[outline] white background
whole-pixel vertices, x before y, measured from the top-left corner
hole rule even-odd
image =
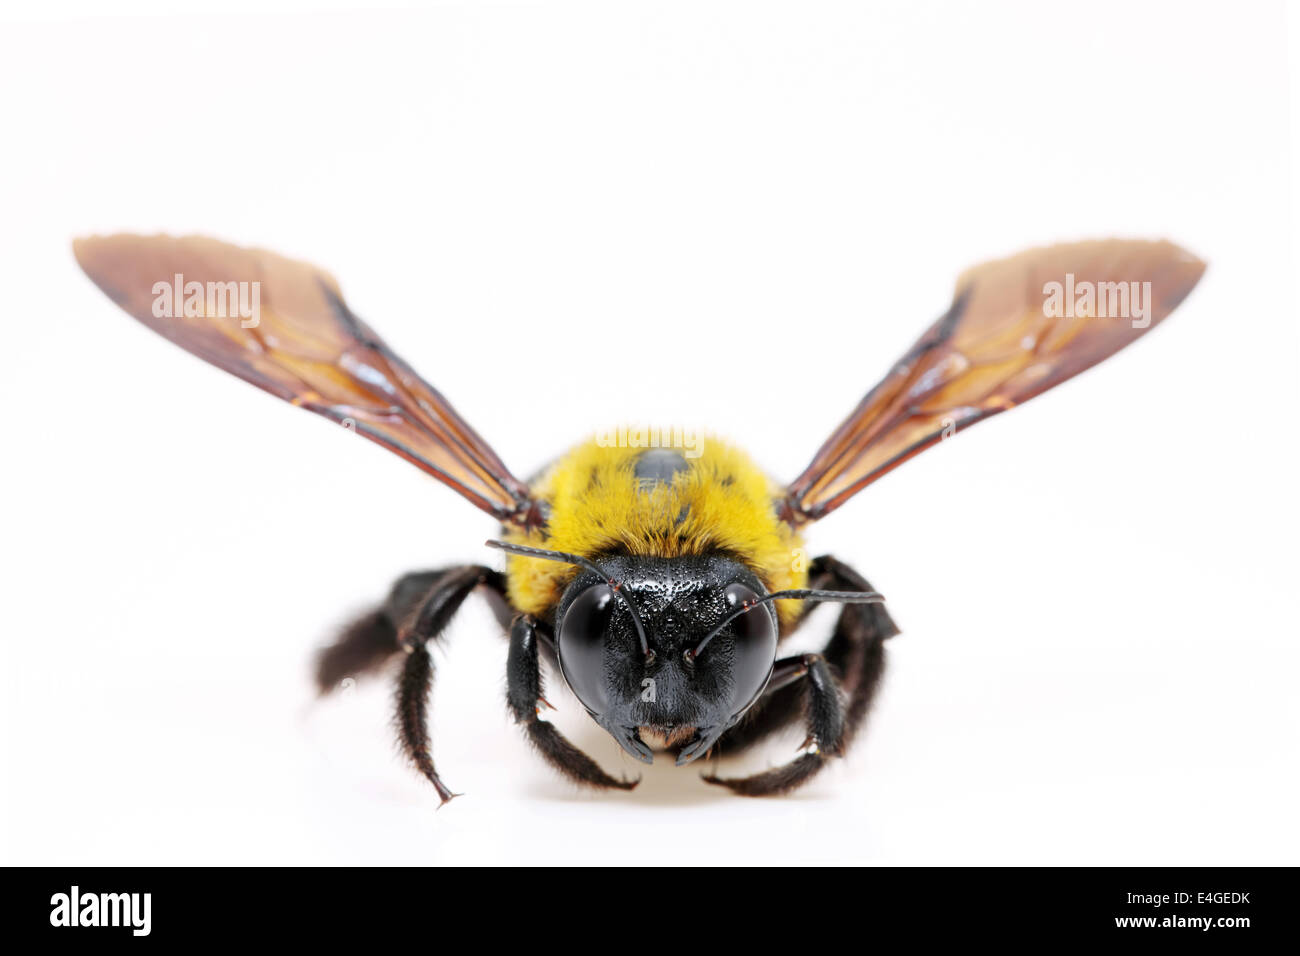
[[[150,5],[48,8],[0,26],[0,102],[5,315],[2,615],[5,863],[497,862],[1297,863],[1296,374],[1294,71],[1297,11],[1274,3],[768,4],[455,4],[408,12],[306,12],[283,2],[271,13],[156,18]],[[405,570],[485,559],[492,521],[398,459],[204,366],[127,319],[77,271],[68,246],[73,235],[120,230],[198,232],[275,249],[333,269],[355,309],[450,397],[520,475],[607,423],[697,424],[734,438],[776,476],[792,477],[857,399],[946,304],[953,278],[967,265],[1045,241],[1107,235],[1172,237],[1211,263],[1203,283],[1164,328],[1102,367],[911,462],[812,531],[810,547],[851,560],[885,593],[900,624],[883,693],[859,747],[801,794],[774,801],[736,799],[661,761],[633,794],[578,794],[530,754],[503,708],[504,641],[477,600],[451,628],[433,700],[436,761],[461,798],[447,807],[395,756],[386,681],[314,704],[310,653]],[[553,686],[572,735],[613,770],[640,771]],[[798,733],[750,759],[754,768],[789,758]]]

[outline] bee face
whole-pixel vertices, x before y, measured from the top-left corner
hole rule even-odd
[[[563,678],[592,716],[638,759],[647,760],[649,752],[640,734],[652,734],[672,743],[693,739],[711,742],[746,711],[767,684],[777,652],[777,617],[769,603],[736,617],[695,656],[694,652],[704,638],[741,605],[767,593],[755,575],[732,558],[716,556],[663,558],[618,556],[602,559],[601,566],[618,585],[620,596],[605,579],[588,570],[578,576],[567,589],[557,609],[556,646]],[[650,653],[643,651],[633,614],[640,616]]]

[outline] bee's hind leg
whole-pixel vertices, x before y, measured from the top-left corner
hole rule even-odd
[[[511,626],[507,670],[507,703],[514,720],[523,727],[531,743],[544,759],[570,780],[582,786],[631,790],[640,780],[629,780],[613,777],[565,738],[555,726],[539,718],[539,706],[546,704],[543,694],[539,649],[541,641],[552,642],[545,624],[529,615],[518,615]]]
[[[345,681],[380,669],[399,649],[396,640],[396,631],[382,609],[375,609],[350,622],[334,643],[320,650],[316,657],[315,678],[319,694],[325,695],[344,685]]]
[[[805,754],[788,764],[752,777],[732,779],[705,777],[708,782],[726,786],[739,794],[757,796],[788,792],[811,778],[825,763],[826,755],[843,753],[864,722],[884,670],[884,641],[900,631],[883,605],[852,604],[843,606],[831,639],[820,654],[836,679],[832,682],[843,695],[843,728],[834,747],[813,731],[814,691],[802,681],[781,681],[775,673],[770,688],[741,723],[720,740],[720,750],[724,752],[740,750],[795,721],[801,712],[808,714],[809,726],[817,752]],[[831,556],[823,556],[811,563],[809,587],[836,590],[870,591],[875,590],[859,573]],[[795,658],[777,663],[791,668]]]

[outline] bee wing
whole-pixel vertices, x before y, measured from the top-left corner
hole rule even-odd
[[[202,359],[282,399],[347,426],[441,480],[482,509],[505,521],[524,523],[538,519],[527,489],[437,390],[424,381],[348,308],[333,277],[311,266],[265,251],[243,248],[202,237],[116,235],[76,240],[73,252],[84,271],[117,304],[149,328]],[[191,299],[186,286],[203,293]]]
[[[783,513],[794,525],[824,517],[866,486],[941,439],[1032,398],[1100,362],[1154,328],[1186,297],[1202,275],[1206,264],[1170,242],[1111,240],[1081,242],[1036,249],[969,269],[958,281],[952,306],[866,396],[817,453],[808,467],[789,487]],[[1087,282],[1094,291],[1091,308],[1080,298]],[[1145,305],[1140,311],[1131,295],[1136,291]]]

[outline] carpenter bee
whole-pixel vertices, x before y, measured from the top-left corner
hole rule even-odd
[[[455,796],[436,771],[425,718],[434,670],[428,650],[472,591],[482,592],[509,638],[506,703],[540,755],[569,780],[592,787],[630,789],[638,782],[611,775],[544,719],[543,659],[558,672],[590,716],[636,759],[652,763],[656,749],[673,751],[680,766],[714,750],[736,751],[797,720],[806,725],[806,741],[792,761],[753,776],[703,779],[749,797],[787,792],[805,783],[845,749],[862,725],[883,672],[886,640],[899,632],[880,595],[858,572],[832,556],[804,559],[804,530],[903,462],[946,437],[1044,392],[1113,354],[1162,321],[1196,285],[1205,264],[1172,243],[1118,240],[1060,244],[977,266],[960,277],[951,306],[849,414],[793,482],[783,485],[768,478],[742,450],[716,439],[687,450],[668,442],[590,440],[575,447],[528,483],[518,480],[467,422],[350,310],[333,277],[305,263],[208,239],[118,235],[78,240],[73,247],[80,266],[112,300],[145,325],[189,352],[295,405],[342,423],[440,480],[499,521],[505,571],[481,563],[412,573],[398,580],[383,604],[353,622],[317,659],[317,679],[322,692],[395,658],[401,661],[397,703],[400,746],[445,802]],[[842,603],[837,625],[821,653],[778,656],[781,643],[818,603]]]

